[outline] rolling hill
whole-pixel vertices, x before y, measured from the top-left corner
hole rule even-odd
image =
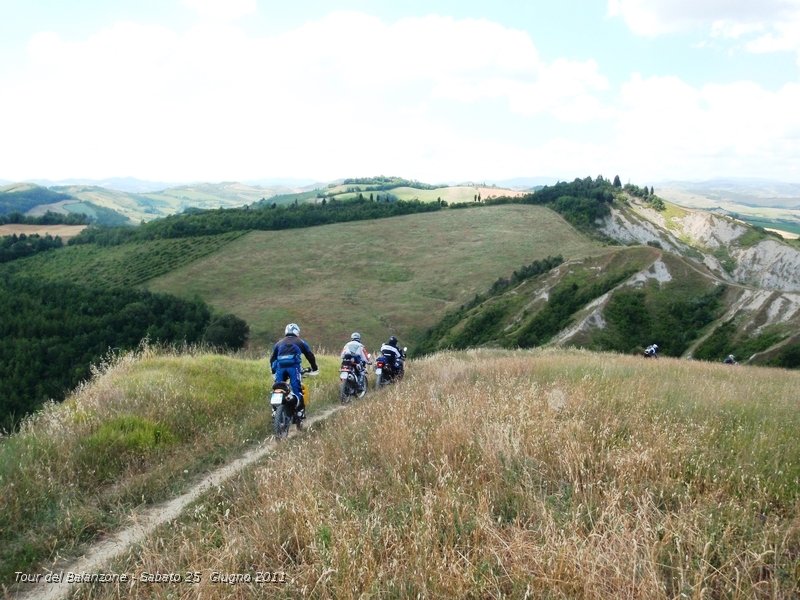
[[[347,200],[358,196],[359,192],[381,191],[395,199],[429,201],[444,200],[448,202],[473,202],[477,196],[484,198],[522,195],[523,191],[484,184],[449,186],[434,186],[397,178],[364,178],[349,184],[333,183],[290,186],[285,184],[263,185],[250,185],[238,182],[200,183],[172,186],[154,190],[144,182],[125,182],[116,188],[86,183],[72,183],[46,187],[30,183],[12,184],[0,187],[0,213],[16,211],[38,217],[49,211],[59,213],[83,213],[102,225],[138,224],[189,210],[206,210],[264,204],[286,205],[296,202],[319,202],[323,199]]]
[[[721,361],[729,352],[748,362],[800,367],[800,251],[798,247],[734,219],[665,203],[664,210],[656,210],[653,203],[628,196],[615,201],[608,216],[595,224],[599,231],[618,242],[645,246],[615,248],[603,256],[570,260],[550,272],[452,312],[423,338],[420,348],[426,351],[479,346],[530,347],[546,344],[569,345],[630,353],[656,341],[667,354]]]
[[[317,347],[335,351],[353,330],[361,332],[372,349],[393,333],[416,354],[454,348],[497,346],[509,348],[566,345],[634,354],[650,343],[659,343],[664,354],[718,361],[731,352],[742,361],[788,367],[800,367],[800,247],[729,217],[679,207],[634,186],[616,187],[599,177],[546,187],[523,197],[485,198],[464,203],[323,199],[312,203],[202,211],[155,220],[136,228],[88,228],[67,247],[12,260],[0,266],[0,277],[26,278],[31,282],[59,282],[96,289],[139,287],[209,304],[215,320],[230,316],[243,332],[249,323],[249,349],[263,353],[281,334],[286,321],[300,322],[304,335]],[[66,355],[59,364],[74,375],[89,364],[70,366]],[[402,186],[427,192],[437,188],[403,181]],[[11,345],[25,355],[22,349],[32,341],[18,338]]]
[[[248,233],[212,254],[147,282],[148,289],[187,297],[200,296],[215,308],[236,314],[249,322],[254,343],[262,347],[278,336],[287,321],[297,321],[311,341],[331,350],[339,347],[354,329],[361,332],[370,346],[375,346],[392,332],[411,344],[447,310],[468,300],[493,282],[499,274],[506,274],[534,260],[557,254],[573,258],[603,252],[602,246],[581,234],[550,209],[535,206],[487,206],[295,230]]]

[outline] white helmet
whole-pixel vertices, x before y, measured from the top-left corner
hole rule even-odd
[[[285,331],[285,335],[292,335],[299,336],[300,334],[300,330],[299,326],[295,323],[290,323],[286,325]]]
[[[358,332],[353,332],[351,336],[351,340],[360,342],[361,340],[361,334]]]

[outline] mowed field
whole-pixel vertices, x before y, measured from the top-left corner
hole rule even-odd
[[[199,296],[218,310],[233,313],[247,320],[251,328],[251,344],[258,348],[266,346],[283,333],[284,324],[291,321],[301,324],[302,333],[312,344],[336,351],[354,329],[362,332],[368,348],[373,349],[392,332],[410,346],[416,336],[435,323],[448,311],[488,288],[497,278],[509,276],[515,269],[550,255],[561,254],[566,259],[605,252],[604,248],[579,233],[553,211],[539,206],[509,205],[440,212],[277,232],[252,232],[228,244],[215,253],[147,282],[148,289],[189,297]]]
[[[5,236],[25,234],[27,236],[36,234],[41,236],[50,235],[54,237],[58,236],[65,240],[73,237],[79,234],[87,226],[83,225],[39,225],[17,224],[9,224],[5,225],[0,225],[0,236]]]

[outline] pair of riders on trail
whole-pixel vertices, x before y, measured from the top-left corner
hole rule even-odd
[[[350,341],[345,344],[341,353],[341,359],[354,359],[358,370],[358,382],[359,388],[363,389],[365,385],[365,380],[364,378],[367,366],[372,364],[371,357],[363,343],[359,332],[353,332]],[[396,336],[392,335],[380,348],[380,353],[392,362],[391,364],[396,373],[402,373],[403,369],[403,361],[405,357],[403,353],[398,346],[398,340]]]
[[[311,374],[317,374],[319,370],[315,356],[308,342],[300,337],[300,327],[295,323],[286,324],[284,337],[275,343],[270,359],[271,370],[276,382],[282,382],[289,381],[292,391],[299,400],[296,417],[301,421],[305,418],[305,400],[301,383],[301,366],[302,356],[306,357],[312,369]],[[363,385],[363,379],[366,365],[371,364],[370,356],[365,347],[361,342],[361,334],[355,331],[351,336],[351,340],[345,345],[342,351],[342,358],[348,353],[355,357],[359,365],[359,385]],[[398,347],[398,339],[394,336],[390,336],[389,340],[381,346],[381,353],[386,356],[392,356],[393,364],[398,373],[403,372],[403,364],[404,354]]]

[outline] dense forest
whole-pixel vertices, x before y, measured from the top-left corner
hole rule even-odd
[[[61,400],[67,392],[89,376],[90,366],[109,352],[135,348],[145,337],[155,343],[207,343],[219,346],[242,346],[247,334],[246,323],[232,315],[214,316],[203,302],[182,300],[171,296],[132,289],[98,289],[63,283],[45,283],[17,277],[0,276],[0,362],[0,429],[11,429],[25,416],[49,399]]]

